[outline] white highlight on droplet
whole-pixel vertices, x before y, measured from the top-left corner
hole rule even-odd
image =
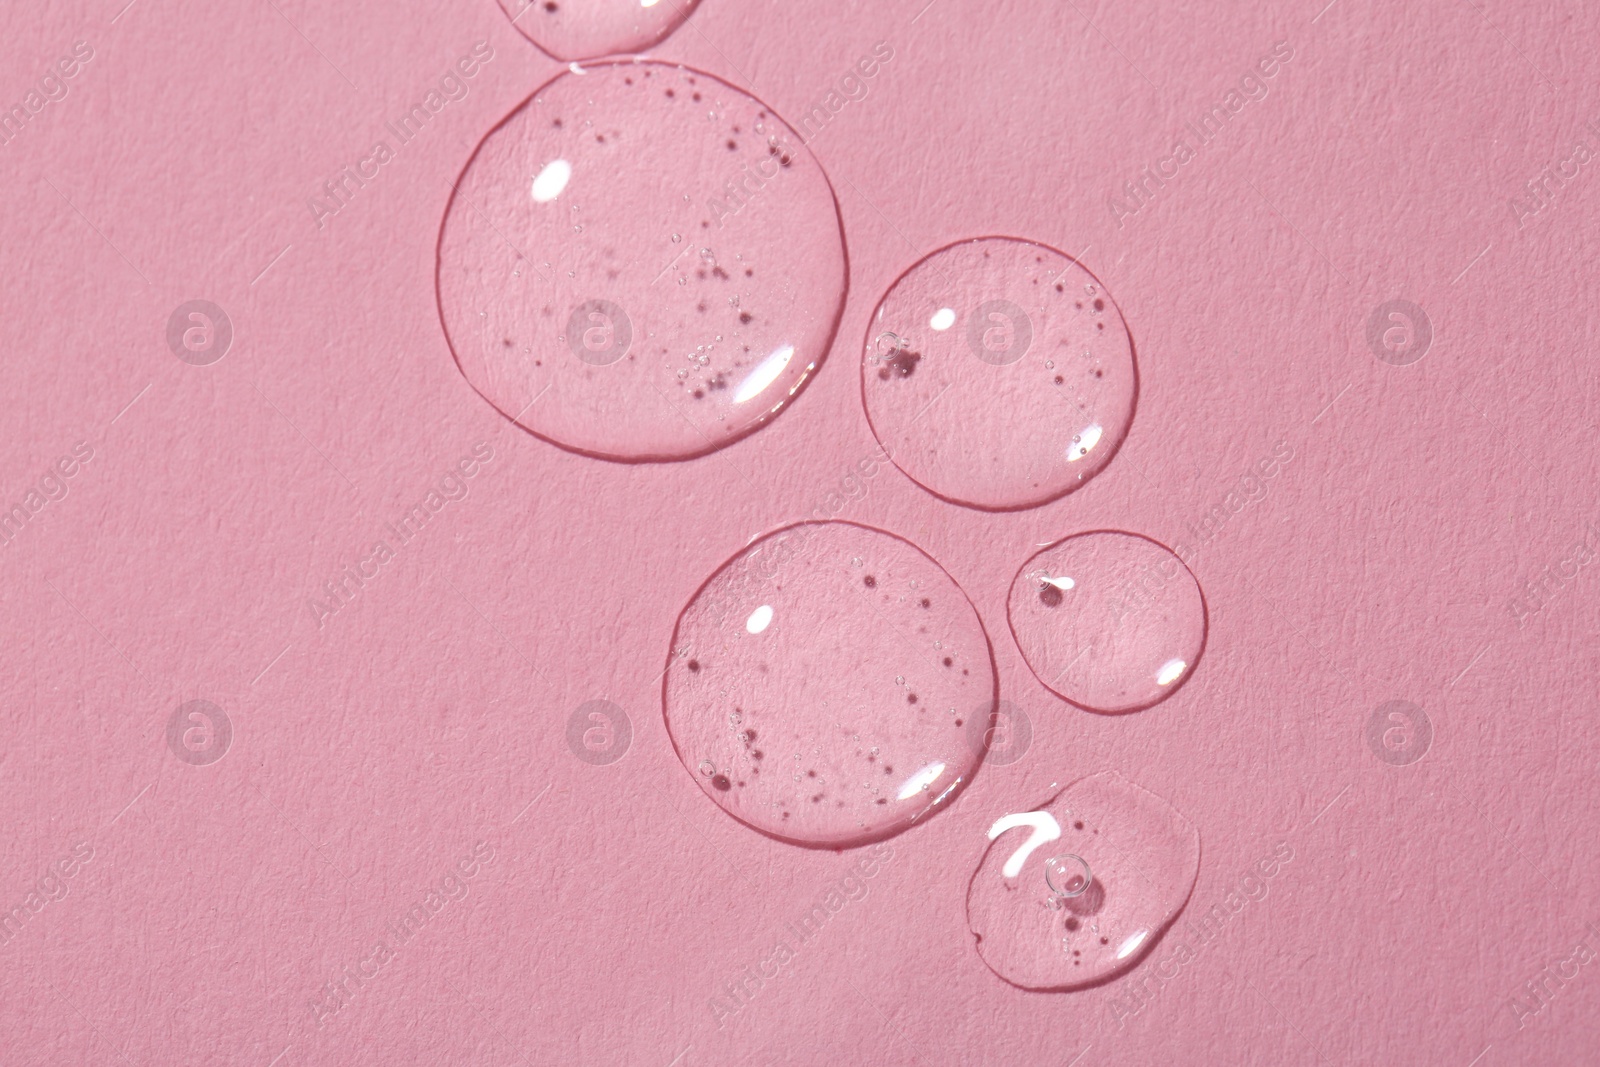
[[[781,375],[794,355],[794,346],[786,344],[780,347],[768,356],[745,378],[736,391],[734,403],[743,403],[760,395]]]
[[[959,776],[932,802],[935,806],[941,803],[955,790],[961,785],[963,778]]]
[[[566,187],[571,177],[572,165],[564,159],[557,159],[545,165],[533,181],[531,189],[532,199],[537,203],[545,203],[555,199]]]
[[[1168,685],[1182,676],[1187,666],[1186,662],[1180,659],[1172,659],[1165,663],[1159,670],[1156,676],[1157,685],[1164,686]]]
[[[1069,446],[1067,454],[1067,462],[1073,462],[1084,457],[1097,445],[1103,435],[1103,428],[1098,424],[1091,424],[1079,433],[1076,440]]]
[[[641,0],[641,6],[644,8],[649,8],[655,6],[660,0]]]
[[[950,328],[956,321],[956,312],[949,308],[941,308],[930,318],[929,327],[935,331],[944,331]]]
[[[1150,934],[1147,929],[1141,929],[1128,937],[1119,947],[1116,953],[1116,960],[1123,960],[1138,950]]]
[[[988,839],[993,840],[1006,831],[1019,826],[1029,826],[1033,832],[1003,865],[1002,873],[1005,878],[1014,878],[1019,875],[1029,855],[1039,847],[1062,836],[1060,825],[1050,813],[1045,811],[1007,814],[995,822],[988,832]]]
[[[758,634],[764,631],[771,624],[774,614],[774,609],[769,605],[761,605],[754,610],[748,618],[746,624],[747,631],[752,634]]]
[[[1070,577],[1065,576],[1052,578],[1047,576],[1041,580],[1047,584],[1052,585],[1061,590],[1066,591],[1072,590],[1075,586],[1075,581]]]
[[[934,762],[923,767],[906,780],[898,792],[897,799],[901,801],[907,800],[925,790],[942,775],[947,765],[943,762]]]

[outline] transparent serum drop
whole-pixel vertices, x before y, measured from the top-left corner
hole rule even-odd
[[[935,251],[908,269],[887,291],[869,323],[861,370],[864,403],[873,431],[895,463],[916,482],[943,499],[986,510],[1015,510],[1039,505],[1076,490],[1106,466],[1126,435],[1136,403],[1137,379],[1132,341],[1120,311],[1090,273],[1069,256],[1041,244],[1009,237],[986,237],[960,242]]]
[[[1105,981],[1132,969],[1150,950],[1186,905],[1198,875],[1200,848],[1199,831],[1164,800],[1110,771],[1077,781],[1036,809],[1004,816],[989,828],[990,843],[969,884],[966,916],[980,956],[993,972],[1012,985],[1035,991],[1068,991]]]
[[[1040,682],[1066,700],[1088,710],[1109,713],[1131,712],[1149,707],[1175,692],[1192,674],[1203,651],[1207,629],[1206,607],[1198,581],[1180,559],[1167,548],[1143,536],[1116,531],[1091,531],[1058,541],[1027,560],[1013,581],[1008,600],[1008,621],[1023,657]]]
[[[920,549],[899,537],[854,523],[805,522],[764,535],[722,566],[685,607],[676,626],[663,685],[664,716],[676,753],[704,793],[733,817],[763,833],[806,847],[849,847],[892,836],[950,805],[983,761],[983,744],[966,720],[993,715],[998,686],[988,639],[974,607],[949,575]]]
[[[643,52],[672,33],[697,6],[698,0],[512,0],[499,0],[500,6],[519,32],[551,57],[565,62],[608,55]]]
[[[846,268],[840,219],[831,186],[800,138],[759,101],[710,76],[670,64],[617,60],[561,74],[519,106],[481,142],[451,196],[439,239],[437,282],[441,319],[457,364],[469,383],[501,412],[544,440],[586,455],[626,462],[686,459],[722,447],[775,418],[813,377],[831,343],[842,307]],[[704,107],[714,103],[718,118],[708,122]],[[753,135],[758,120],[770,132]]]

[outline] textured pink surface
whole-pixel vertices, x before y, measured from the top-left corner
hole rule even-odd
[[[11,5],[0,40],[0,103],[24,108],[0,144],[6,414],[0,494],[27,515],[4,539],[0,903],[27,916],[0,946],[3,1062],[313,1064],[1340,1063],[1583,1063],[1600,1043],[1597,838],[1595,381],[1599,15],[1592,6],[1338,0],[1282,5],[705,3],[655,50],[748,89],[790,120],[839,93],[810,142],[840,197],[851,283],[833,353],[791,408],[745,441],[691,462],[633,467],[576,457],[513,428],[469,387],[449,356],[433,295],[435,239],[454,181],[483,134],[561,67],[518,35],[494,0],[434,5],[112,3]],[[707,801],[673,753],[660,714],[659,677],[674,619],[703,579],[755,534],[814,515],[852,519],[911,538],[971,596],[994,644],[1001,694],[1031,717],[1032,745],[1016,763],[985,766],[949,811],[884,843],[838,854],[762,838]],[[882,459],[862,411],[855,355],[881,293],[919,256],[983,232],[1024,236],[1077,255],[1114,294],[1139,351],[1140,407],[1117,458],[1084,489],[1037,510],[991,515],[938,502]],[[1202,866],[1189,907],[1139,969],[1084,993],[1026,994],[995,978],[970,945],[963,900],[992,820],[1107,768],[1165,798],[1200,831]],[[1205,590],[1211,626],[1203,662],[1179,693],[1148,711],[1112,718],[1074,711],[1039,686],[1005,631],[1006,594],[1015,571],[1040,543],[1095,527],[1135,530],[1177,548]],[[172,309],[201,298],[227,310],[233,345],[209,367],[177,360],[165,340]],[[1367,341],[1372,309],[1398,297],[1426,309],[1432,348],[1408,367],[1378,361]],[[227,711],[232,748],[209,766],[179,760],[166,739],[173,710],[201,698]],[[1369,716],[1391,699],[1425,709],[1433,743],[1419,761],[1395,766],[1368,747]],[[568,716],[599,698],[631,717],[631,749],[609,765],[574,758]],[[402,143],[387,127],[432,91],[439,107]],[[894,58],[839,87],[880,41]],[[370,175],[329,199],[346,166]],[[453,76],[481,40],[493,58]],[[349,1000],[327,995],[348,967]]]

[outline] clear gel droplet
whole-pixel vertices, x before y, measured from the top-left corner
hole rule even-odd
[[[709,797],[740,821],[762,832],[806,847],[850,847],[891,836],[948,805],[976,772],[984,752],[960,714],[955,721],[937,711],[951,705],[987,720],[996,700],[996,677],[985,631],[967,596],[938,564],[909,542],[879,530],[838,521],[804,523],[774,532],[750,544],[709,579],[681,614],[670,647],[690,651],[670,661],[664,684],[664,714],[675,749],[688,769],[709,761],[733,781],[733,788],[717,789],[701,775],[692,775]],[[898,595],[915,579],[923,596],[901,602]],[[808,753],[780,771],[775,765],[789,753]]]
[[[610,55],[643,52],[672,33],[696,7],[699,0],[499,0],[501,7],[520,33],[553,58],[566,62]]]
[[[1134,967],[1152,948],[1186,905],[1198,875],[1200,848],[1199,832],[1166,801],[1109,771],[1077,781],[1036,809],[1000,818],[989,829],[991,841],[969,884],[966,916],[980,956],[993,972],[1012,985],[1036,991],[1066,991],[1102,982]]]
[[[1159,543],[1138,535],[1114,531],[1095,531],[1069,537],[1042,550],[1023,565],[1012,585],[1008,606],[1009,625],[1026,662],[1043,684],[1076,706],[1099,712],[1118,713],[1145,709],[1175,692],[1192,673],[1204,649],[1207,626],[1205,602],[1197,580],[1179,558]]]
[[[874,433],[898,466],[926,489],[947,500],[991,511],[1034,507],[1073,491],[1101,471],[1121,444],[1132,418],[1138,388],[1132,342],[1120,311],[1106,298],[1087,299],[1078,290],[1091,276],[1080,264],[1053,248],[1016,238],[992,237],[965,241],[942,248],[912,266],[887,291],[869,324],[862,364],[864,402]]]
[[[706,74],[649,61],[615,61],[560,75],[519,107],[479,145],[450,201],[439,242],[438,287],[442,320],[458,365],[472,386],[502,412],[549,442],[588,455],[623,461],[680,460],[721,448],[774,418],[813,377],[831,342],[844,296],[845,262],[837,203],[819,164],[788,127],[780,150],[735,134],[762,116],[781,126],[762,103]],[[684,105],[695,94],[722,101],[723,125],[711,126]],[[577,196],[585,205],[582,232],[574,230],[565,202]],[[685,353],[703,353],[689,373],[676,374]],[[683,188],[697,191],[687,205],[677,193]]]

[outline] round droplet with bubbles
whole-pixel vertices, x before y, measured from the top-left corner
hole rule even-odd
[[[437,285],[441,317],[456,362],[471,385],[503,413],[539,437],[578,453],[621,461],[675,460],[707,453],[755,430],[784,409],[816,372],[831,342],[843,303],[846,267],[837,204],[821,168],[793,131],[759,101],[709,75],[667,64],[631,61],[599,64],[557,76],[510,114],[479,146],[452,195],[439,238]]]
[[[1048,246],[1009,237],[985,237],[956,243],[929,254],[904,273],[888,290],[870,321],[862,364],[862,395],[872,429],[895,463],[918,484],[946,500],[988,510],[1014,510],[1036,506],[1070,493],[1103,469],[1123,441],[1133,416],[1138,387],[1133,344],[1120,311],[1099,281],[1074,259]]]
[[[1187,903],[1198,875],[1200,846],[1198,830],[1165,800],[1108,771],[1075,782],[1036,809],[1004,816],[989,827],[990,843],[968,885],[967,916],[977,949],[985,964],[1003,980],[1029,991],[1067,991],[1103,982],[1129,970],[1148,954]]]
[[[555,59],[569,61],[644,51],[664,39],[684,22],[697,5],[698,0],[499,0],[500,5],[519,33]]]
[[[950,804],[984,760],[984,746],[973,742],[968,719],[991,720],[997,695],[997,679],[987,635],[971,602],[939,564],[906,540],[869,527],[834,521],[802,523],[773,532],[750,544],[712,575],[683,610],[675,630],[662,689],[666,724],[677,754],[703,792],[736,819],[764,833],[802,846],[840,848],[890,837]]]
[[[1147,537],[1118,531],[1091,531],[1056,542],[1029,559],[1015,577],[1009,596],[1008,617],[1013,634],[1028,666],[1045,686],[1075,705],[1097,712],[1120,713],[1145,709],[1172,694],[1192,675],[1204,648],[1208,618],[1203,595],[1195,576],[1173,552]]]

